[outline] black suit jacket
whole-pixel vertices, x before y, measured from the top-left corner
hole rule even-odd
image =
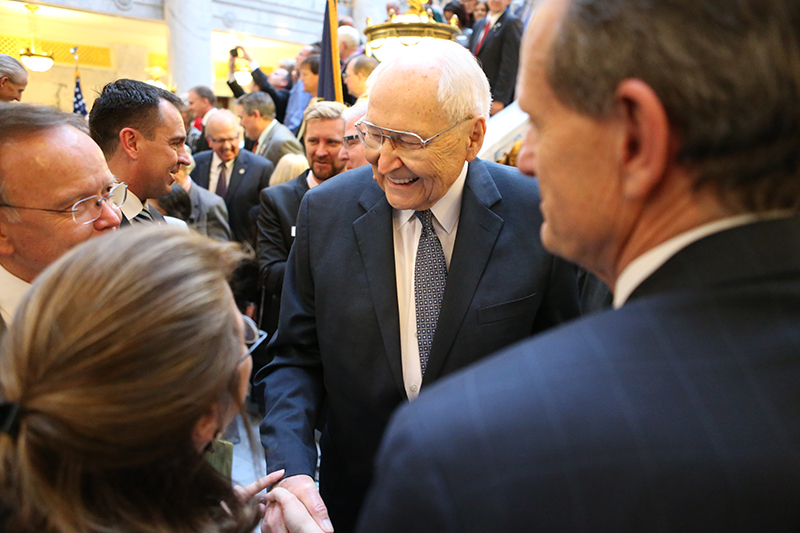
[[[513,102],[519,59],[519,54],[522,31],[522,22],[506,10],[490,30],[476,56],[479,60],[490,84],[493,101],[501,102],[506,106]],[[480,41],[489,16],[475,23],[468,48],[474,55],[477,46]]]
[[[252,207],[258,205],[259,193],[262,189],[268,186],[270,177],[274,168],[271,162],[261,157],[244,150],[240,150],[228,179],[228,188],[224,199],[227,207],[230,225],[234,240],[255,245],[255,229],[250,220],[248,212]],[[208,189],[211,162],[213,158],[213,152],[209,151],[195,155],[196,168],[191,173],[192,180],[203,188]]]
[[[440,384],[395,416],[381,450],[376,476],[360,528],[363,532],[610,531],[796,531],[800,529],[800,327],[800,218],[756,223],[708,236],[679,252],[640,285],[620,310],[596,314],[519,345]]]
[[[271,335],[277,329],[281,292],[286,264],[294,239],[294,233],[298,211],[303,197],[309,189],[307,178],[309,169],[296,178],[285,183],[263,189],[260,194],[260,208],[258,218],[257,254],[259,266],[261,286],[264,290],[264,305],[262,311],[263,315],[261,327]]]
[[[287,475],[314,474],[317,454],[312,430],[322,421],[320,488],[337,532],[351,531],[372,475],[372,462],[391,412],[407,400],[402,375],[399,319],[394,256],[392,209],[368,166],[349,171],[307,192],[300,206],[295,241],[286,267],[278,331],[267,349],[273,360],[256,377],[265,388],[266,416],[261,428],[269,472],[285,467]],[[537,181],[524,177],[515,169],[481,161],[470,162],[463,194],[460,218],[437,330],[423,383],[423,392],[431,383],[515,341],[578,315],[575,267],[554,258],[543,249],[539,239],[540,216]]]

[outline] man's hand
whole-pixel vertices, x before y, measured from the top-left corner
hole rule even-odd
[[[266,510],[266,504],[267,500],[266,495],[259,493],[280,479],[284,475],[284,470],[279,470],[259,479],[253,483],[246,486],[236,485],[233,488],[234,493],[242,503],[246,503],[255,498],[258,504],[259,512],[263,517]]]
[[[235,63],[237,58],[233,56],[230,56],[228,62],[229,72],[232,76],[235,72]]]
[[[505,107],[503,103],[495,101],[493,101],[490,108],[490,116],[492,116],[501,111]]]
[[[242,57],[248,61],[248,62],[252,61],[252,58],[251,57],[242,46],[240,46],[238,47],[241,52]]]
[[[327,509],[312,478],[307,475],[295,475],[282,480],[277,486],[284,489],[293,495],[302,504],[321,530],[326,533],[333,533],[333,526],[329,518]],[[298,516],[303,516],[293,508],[291,516],[283,517],[282,506],[276,498],[267,498],[273,500],[268,504],[265,518],[262,522],[262,533],[296,533],[298,529],[290,529],[286,526],[297,525]]]
[[[280,487],[274,487],[267,495],[267,501],[271,503],[276,502],[282,510],[283,519],[286,527],[289,533],[323,533],[317,523],[311,516],[303,504],[290,492]]]

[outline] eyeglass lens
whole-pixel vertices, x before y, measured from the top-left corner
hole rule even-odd
[[[127,186],[123,183],[119,183],[111,188],[111,190],[105,195],[98,195],[86,198],[75,203],[72,210],[74,221],[79,224],[87,224],[95,221],[102,215],[102,202],[106,201],[117,208],[121,208],[125,201],[127,196]]]

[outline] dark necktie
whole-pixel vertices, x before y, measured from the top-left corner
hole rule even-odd
[[[447,268],[442,246],[433,227],[433,216],[430,210],[414,212],[422,225],[422,230],[419,241],[415,264],[414,277],[414,289],[416,309],[417,335],[422,375],[424,376],[437,324],[447,277]]]
[[[147,223],[151,224],[155,222],[151,214],[148,210],[146,205],[144,205],[141,211],[133,218],[133,222],[142,223]]]
[[[227,191],[226,174],[226,169],[225,162],[221,162],[219,166],[220,171],[215,193],[219,196],[223,198],[225,197]]]

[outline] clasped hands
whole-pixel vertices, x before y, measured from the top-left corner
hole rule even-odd
[[[265,512],[261,527],[262,533],[330,533],[334,531],[326,507],[312,478],[307,475],[294,475],[281,480],[264,496],[261,491],[280,480],[284,473],[283,469],[268,475],[245,487],[241,486],[234,487],[235,492],[242,502],[258,498],[259,511]]]

